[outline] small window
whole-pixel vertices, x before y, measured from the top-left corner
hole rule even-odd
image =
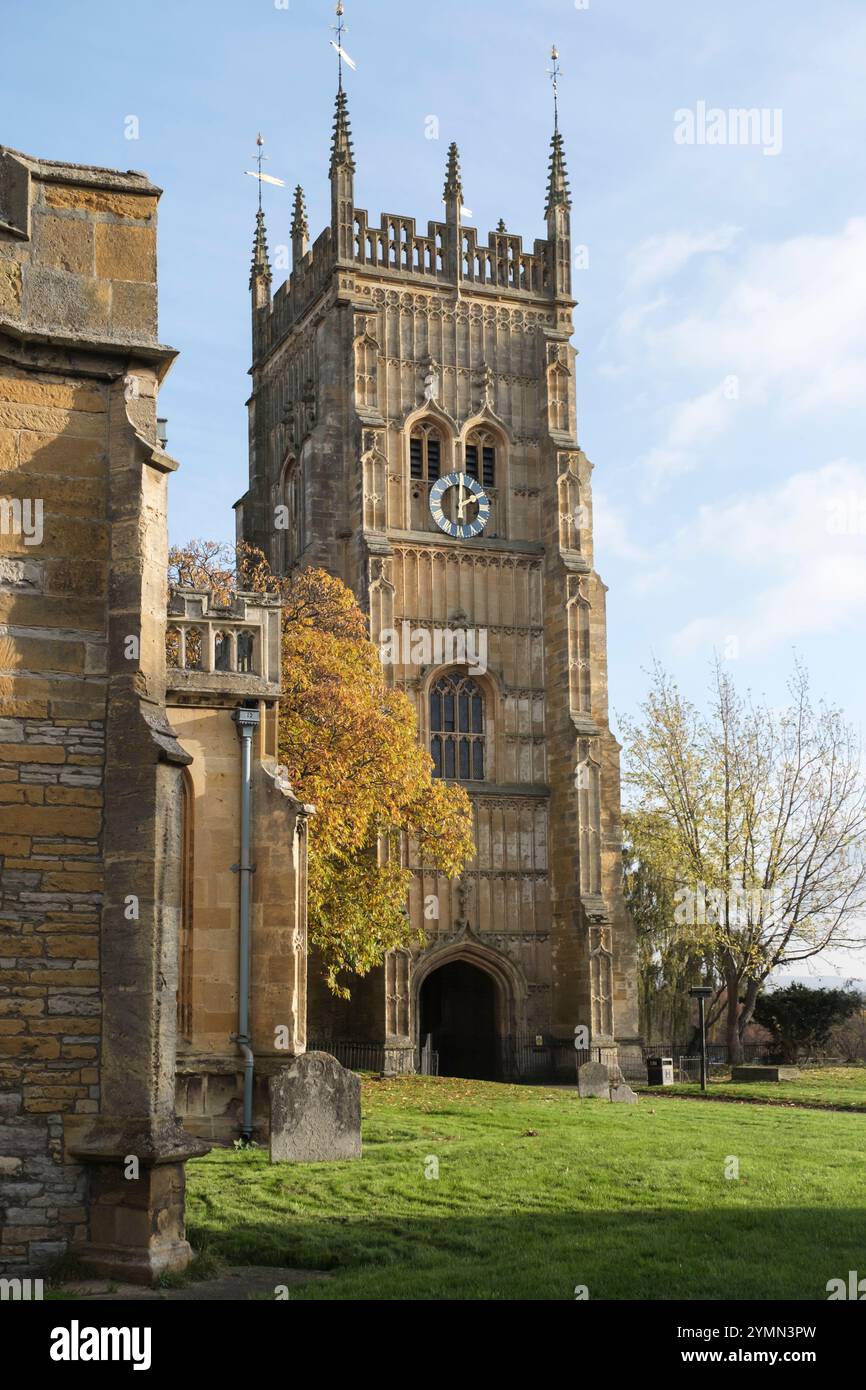
[[[434,481],[439,478],[441,470],[442,444],[440,433],[432,425],[422,424],[414,428],[410,439],[410,478],[416,481]]]
[[[228,672],[231,668],[231,641],[229,632],[219,632],[215,634],[214,645],[214,667],[217,672]]]
[[[413,435],[410,441],[410,471],[412,479],[423,480],[424,476],[424,450],[422,437]]]
[[[248,632],[239,632],[237,639],[237,669],[239,673],[247,674],[252,672],[253,648],[253,635]]]
[[[430,704],[431,756],[434,764],[433,777],[465,781],[482,781],[485,775],[485,733],[484,698],[479,686],[470,677],[448,676],[438,680],[431,691]]]
[[[169,668],[179,668],[181,664],[181,634],[179,628],[171,626],[166,630],[166,661]]]
[[[202,633],[200,629],[193,627],[187,630],[185,636],[185,656],[184,665],[187,670],[199,671],[203,669],[202,657],[203,651]]]
[[[468,476],[480,482],[486,488],[493,488],[496,484],[496,443],[494,437],[487,432],[478,430],[472,433],[466,443],[464,453],[464,470]]]
[[[484,446],[482,452],[482,482],[485,487],[493,487],[495,484],[495,462],[496,452],[494,447],[490,446]]]

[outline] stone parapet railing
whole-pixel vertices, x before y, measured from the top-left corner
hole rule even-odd
[[[268,595],[236,592],[226,604],[217,603],[210,591],[176,588],[170,590],[166,634],[167,687],[174,692],[219,693],[266,697],[278,696],[280,688],[280,600]]]

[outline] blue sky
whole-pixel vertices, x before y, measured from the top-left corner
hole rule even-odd
[[[701,698],[714,648],[726,653],[738,682],[780,703],[795,649],[812,671],[815,691],[841,704],[860,729],[865,722],[863,638],[866,603],[866,130],[866,9],[860,0],[729,0],[723,5],[681,0],[561,0],[437,1],[436,6],[347,0],[347,47],[359,66],[347,81],[357,161],[356,199],[369,210],[438,217],[448,141],[460,146],[466,200],[482,233],[502,218],[529,243],[541,234],[552,103],[546,73],[551,42],[562,51],[561,116],[574,199],[573,232],[589,263],[575,273],[580,440],[595,465],[597,565],[609,587],[610,683],[613,710],[635,710],[653,654],[674,670],[687,692]],[[261,129],[274,174],[305,186],[314,238],[324,225],[336,58],[328,45],[334,5],[323,0],[187,0],[126,7],[102,0],[11,7],[1,17],[5,52],[0,141],[37,155],[146,171],[165,191],[160,210],[160,336],[182,352],[162,395],[171,451],[183,464],[171,487],[172,539],[232,535],[231,505],[245,487],[249,333],[248,273],[256,187],[245,175]],[[755,144],[677,143],[677,113],[700,105],[781,112],[781,150]],[[289,241],[290,191],[268,189],[266,207],[271,250]],[[139,139],[124,138],[130,115],[138,117]],[[439,120],[439,140],[427,139],[431,114]]]

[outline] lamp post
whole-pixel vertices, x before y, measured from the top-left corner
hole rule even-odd
[[[702,1093],[707,1091],[707,1054],[705,1016],[705,1000],[713,995],[714,991],[712,987],[703,985],[690,988],[689,993],[691,997],[698,999],[699,1011],[699,1019],[701,1050],[701,1068],[700,1081]]]

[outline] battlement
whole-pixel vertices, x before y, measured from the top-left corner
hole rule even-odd
[[[552,295],[549,241],[537,238],[531,252],[524,249],[522,236],[499,230],[490,231],[484,245],[476,228],[461,226],[460,270],[457,278],[450,274],[446,262],[448,223],[428,220],[426,235],[418,233],[416,219],[383,211],[378,226],[370,224],[368,211],[357,207],[354,211],[353,265],[373,272],[431,285],[470,285],[508,295],[546,297]],[[331,228],[326,228],[275,293],[270,305],[259,310],[256,323],[256,356],[265,355],[276,346],[322,293],[337,265]]]
[[[293,325],[302,317],[309,307],[319,296],[328,282],[335,267],[331,228],[324,229],[312,247],[295,267],[289,278],[278,288],[270,304],[259,311],[255,321],[255,343],[256,355],[265,355],[283,339]]]
[[[271,296],[271,275],[262,209],[257,214],[251,281],[255,361],[267,356],[287,335],[339,274],[342,291],[352,293],[351,275],[372,275],[381,281],[443,287],[458,292],[463,285],[482,296],[571,302],[570,196],[562,138],[557,125],[552,139],[545,215],[548,237],[535,240],[532,251],[524,248],[522,237],[509,233],[502,222],[484,239],[475,227],[466,226],[459,153],[455,142],[449,147],[444,197],[445,219],[428,221],[424,234],[413,217],[382,211],[378,225],[371,225],[368,211],[355,205],[355,163],[345,91],[340,87],[337,98],[330,166],[331,221],[310,250],[307,242],[308,222],[303,189],[296,187],[292,229],[293,270],[287,282]]]
[[[444,263],[448,224],[430,220],[426,236],[417,234],[415,218],[382,212],[379,227],[369,226],[367,210],[355,209],[354,224],[354,259],[357,264],[375,269],[439,279],[450,279]],[[533,254],[524,251],[521,237],[502,231],[490,231],[487,245],[478,245],[478,233],[475,228],[461,227],[462,243],[462,262],[459,279],[473,284],[491,286],[503,290],[542,294],[547,291],[547,241],[536,240]]]

